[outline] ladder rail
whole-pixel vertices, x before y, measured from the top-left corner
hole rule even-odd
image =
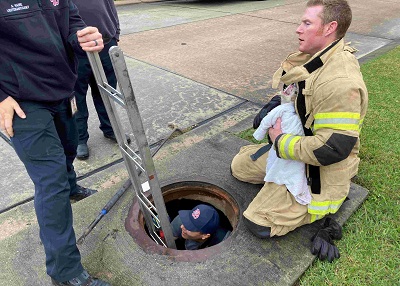
[[[115,107],[113,101],[110,101],[107,91],[108,82],[104,72],[98,52],[87,52],[87,55],[95,78],[103,101],[112,126],[118,142],[126,142],[127,144],[124,134],[121,133],[123,129],[121,123],[117,118],[116,114],[114,113]],[[121,96],[120,100],[125,104],[125,101],[122,94],[119,93]]]
[[[108,83],[98,53],[87,53],[88,58],[91,66],[110,120],[112,126],[117,139],[118,144],[138,199],[140,208],[144,216],[149,233],[155,242],[169,248],[176,249],[175,241],[159,183],[154,164],[138,107],[136,101],[122,50],[117,45],[110,48],[109,53],[121,92],[111,87]],[[130,148],[123,130],[121,121],[118,119],[115,104],[114,102],[125,108],[135,139],[138,149],[139,156]],[[157,224],[161,225],[166,245],[157,233],[157,229],[154,224],[153,216],[156,217]],[[153,206],[146,196],[143,184],[148,184],[154,204]],[[137,169],[138,168],[143,171],[145,176],[145,181],[142,185]],[[144,202],[140,197],[146,198]],[[152,208],[157,213],[153,213]]]

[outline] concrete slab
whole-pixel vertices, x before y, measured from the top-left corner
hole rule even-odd
[[[122,37],[120,44],[125,53],[136,59],[155,65],[197,81],[254,102],[262,103],[266,101],[267,96],[275,92],[270,88],[272,76],[283,58],[289,53],[297,49],[297,36],[295,32],[297,25],[293,17],[304,4],[296,3],[292,5],[280,6],[251,13],[219,18],[156,30],[128,35]],[[353,33],[349,33],[346,38],[361,52],[356,56],[361,57],[389,43],[390,39]],[[281,20],[271,20],[270,17]],[[287,31],[294,31],[289,35]]]
[[[345,38],[346,42],[350,42],[351,47],[352,46],[359,50],[358,51],[355,55],[358,59],[360,59],[377,50],[392,43],[393,41],[389,39],[382,38],[371,36],[367,36],[365,35],[348,32]]]
[[[26,171],[24,166],[15,153],[14,149],[3,141],[3,139],[0,139],[0,156],[1,160],[0,167],[0,175],[1,173],[0,186],[1,193],[0,200],[0,212],[13,205],[16,205],[25,200],[33,196],[34,191],[34,187]]]
[[[9,250],[0,251],[2,270],[0,273],[0,285],[49,285],[51,284],[46,274],[43,248],[39,238],[38,227],[34,208],[33,201],[29,201],[1,214],[0,217],[0,244],[5,242],[4,246]],[[83,213],[74,212],[76,218],[74,225],[81,225],[83,230],[94,219],[105,204],[127,177],[127,173],[122,163],[109,168],[107,171],[100,172],[80,181],[80,183],[86,186],[98,189],[99,193],[90,197],[91,203],[88,199],[73,204],[73,210],[78,204],[88,203],[83,208]],[[27,282],[32,279],[36,282]]]
[[[126,54],[134,58],[179,74],[198,82],[255,102],[265,102],[266,91],[271,85],[270,81],[273,73],[277,68],[284,57],[291,51],[297,48],[295,32],[288,36],[288,31],[295,31],[295,24],[285,23],[243,15],[236,15],[228,17],[224,17],[151,31],[122,36],[120,45]]]
[[[146,133],[150,145],[167,136],[171,130],[167,126],[169,122],[174,122],[183,128],[204,120],[242,103],[242,99],[230,95],[196,82],[191,81],[181,76],[166,71],[128,57],[126,57],[126,62],[131,81]],[[103,138],[102,133],[98,131],[93,134],[88,143],[91,151],[91,155],[89,159],[85,161],[76,160],[74,164],[79,173],[85,173],[97,167],[121,158],[118,146]],[[125,110],[117,105],[118,113],[125,128],[125,133],[131,134],[132,132],[129,127],[129,121]],[[96,130],[95,126],[99,124],[96,117],[96,113],[93,109],[90,113],[90,130]],[[187,114],[191,115],[189,118]]]
[[[29,178],[23,178],[20,180],[24,183],[26,182],[31,184],[33,188],[23,188],[20,197],[24,195],[12,208],[8,209],[11,206],[6,204],[13,201],[9,198],[2,196],[1,201],[0,229],[2,230],[0,234],[0,241],[9,237],[27,228],[32,224],[36,223],[36,218],[33,203],[34,186],[29,180]],[[108,167],[107,171],[102,170],[92,174],[84,178],[82,177],[78,179],[78,183],[84,186],[97,189],[99,193],[107,192],[116,193],[115,185],[120,184],[122,180],[126,180],[127,174],[124,163],[119,163],[112,166]],[[21,170],[20,175],[24,175],[26,172]],[[9,195],[9,193],[3,191],[4,195]],[[1,279],[0,277],[0,285],[3,285]],[[14,188],[14,190],[19,191],[19,189]]]
[[[365,1],[359,0],[351,0],[351,4],[353,11],[353,21],[349,31],[352,32],[381,38],[392,39],[392,40],[400,38],[400,6],[398,0],[376,0],[368,1],[368,5],[366,5]]]
[[[169,122],[174,122],[184,128],[205,120],[241,104],[243,100],[196,82],[191,81],[183,77],[127,57],[126,61],[139,108],[142,118],[149,144],[155,143],[167,136],[172,131],[167,126]],[[27,174],[23,165],[11,147],[1,140],[0,155],[2,159],[0,166],[1,174],[7,174],[1,182],[3,195],[0,200],[0,211],[20,202],[32,197],[34,193],[34,187]],[[78,176],[84,176],[97,171],[107,165],[121,161],[121,154],[117,144],[105,138],[99,128],[99,122],[89,93],[87,98],[89,110],[89,139],[88,144],[90,151],[90,156],[88,160],[74,160],[74,166]],[[131,134],[126,113],[123,109],[117,106],[126,133]]]
[[[221,1],[206,0],[182,1],[143,1],[146,2],[153,2],[140,5],[136,5],[133,7],[126,4],[136,4],[140,1],[132,0],[131,2],[127,1],[116,1],[120,23],[122,35],[138,32],[168,27],[187,23],[236,14],[262,9],[299,2],[299,0],[280,0],[258,1],[233,1],[229,0]]]
[[[400,6],[396,0],[369,0],[367,6],[364,0],[351,0],[350,3],[353,13],[353,18],[352,23],[349,29],[349,32],[372,36],[380,38],[393,39],[399,38],[400,34],[399,35]],[[287,23],[287,22],[299,24],[301,16],[298,11],[303,11],[305,6],[304,1],[293,2],[286,5],[280,5],[269,9],[265,9],[247,13],[246,14],[267,19],[271,19]]]
[[[156,5],[171,6],[182,7],[194,9],[198,9],[210,11],[217,11],[232,14],[236,14],[243,13],[256,10],[265,9],[277,6],[282,6],[294,3],[298,3],[303,0],[276,0],[260,1],[256,0],[251,1],[247,0],[242,1],[238,0],[225,0],[221,1],[211,0],[180,0],[176,1],[170,1],[160,2]]]
[[[126,62],[145,130],[149,143],[152,144],[167,136],[171,130],[167,126],[169,122],[173,122],[184,128],[205,120],[230,109],[242,104],[244,100],[209,87],[192,81],[180,76],[136,60],[126,57]],[[116,105],[120,117],[125,128],[125,133],[132,133],[128,126],[128,118],[126,112],[120,106]],[[104,156],[106,150],[100,149],[96,151],[99,156]],[[97,158],[95,153],[92,161],[97,161],[101,158]],[[88,142],[96,144],[96,140]],[[95,116],[93,111],[91,118]],[[97,124],[90,120],[93,125]],[[192,115],[189,117],[185,116],[188,114]]]
[[[220,244],[207,249],[194,251],[200,257],[214,251],[212,257],[198,262],[184,262],[166,255],[147,252],[135,243],[123,226],[133,202],[133,191],[128,191],[111,211],[90,234],[80,249],[83,256],[83,262],[90,272],[109,281],[115,286],[149,285],[292,285],[314,260],[314,256],[309,253],[310,238],[317,228],[318,223],[302,227],[284,237],[267,240],[257,239],[247,231],[242,222],[240,215],[258,191],[261,186],[242,183],[230,176],[229,163],[239,147],[248,143],[232,134],[252,122],[242,116],[254,111],[254,106],[249,105],[244,107],[247,112],[232,112],[174,139],[156,161],[158,176],[164,184],[177,180],[190,180],[210,182],[222,188],[233,197],[240,207],[239,222],[229,238]],[[9,286],[37,286],[50,285],[49,278],[45,275],[43,250],[38,237],[38,227],[33,221],[29,226],[19,232],[0,241],[0,256],[4,258],[3,269],[0,275],[0,280]],[[75,229],[78,237],[113,194],[113,192],[104,191],[73,205],[75,217],[74,222]],[[336,216],[339,222],[343,223],[365,199],[367,191],[353,184],[348,199]],[[121,173],[114,188],[123,183],[125,175]],[[17,208],[7,215],[13,217],[23,209]],[[207,154],[207,160],[202,156],[198,154]],[[188,251],[181,251],[183,256]]]
[[[168,5],[166,6],[161,3],[157,3],[157,5],[151,4],[135,5],[135,10],[130,6],[126,6],[118,7],[118,12],[121,28],[121,35],[123,35],[162,28],[211,18],[219,17],[227,15],[226,13],[218,11],[202,10],[198,9],[194,10],[192,8],[185,6],[178,6],[172,7]],[[164,16],[168,14],[168,18]]]
[[[170,130],[167,126],[167,122],[174,122],[182,127],[187,127],[221,113],[244,102],[243,100],[237,97],[220,91],[203,84],[195,82],[182,76],[167,71],[131,58],[127,55],[126,60],[131,80],[146,132],[149,141],[153,143],[168,134]]]
[[[353,46],[360,51],[355,55],[360,58],[400,38],[400,5],[391,5],[392,1],[376,0],[369,1],[365,6],[365,1],[359,0],[352,0],[350,3],[353,13],[353,20],[345,39],[351,42]],[[245,14],[268,19],[272,19],[286,23],[289,22],[297,25],[300,21],[301,16],[297,13],[304,9],[304,2],[294,2],[286,5],[280,5],[276,7],[247,13]],[[379,14],[375,13],[379,10]]]

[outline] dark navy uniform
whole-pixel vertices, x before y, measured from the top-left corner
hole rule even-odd
[[[104,48],[99,54],[100,59],[109,85],[116,89],[117,81],[108,51],[113,46],[117,46],[117,41],[119,41],[120,27],[114,0],[73,0],[79,9],[79,13],[87,25],[97,27],[102,35],[104,43]],[[79,144],[86,144],[89,138],[88,129],[88,122],[89,114],[86,99],[88,87],[90,84],[93,101],[100,123],[100,128],[105,136],[114,136],[114,134],[109,118],[88,59],[85,52],[77,53],[78,59],[78,78],[74,89],[77,102],[78,110],[76,117],[79,135]]]
[[[76,7],[70,0],[1,0],[0,8],[0,102],[10,96],[16,100],[26,115],[26,119],[22,119],[15,115],[13,121],[14,136],[12,138],[13,145],[35,186],[35,208],[40,230],[40,237],[43,243],[46,255],[47,273],[57,281],[65,281],[77,276],[83,272],[80,254],[76,246],[75,235],[72,225],[72,213],[69,197],[77,191],[76,176],[72,163],[76,155],[77,139],[77,129],[70,110],[69,104],[76,78],[76,64],[74,50],[81,49],[77,40],[76,32],[86,26],[80,17]]]

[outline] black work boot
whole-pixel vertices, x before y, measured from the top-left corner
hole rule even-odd
[[[104,137],[111,140],[112,141],[116,143],[117,143],[117,141],[116,137],[114,133],[108,133],[110,134],[103,133]]]
[[[75,201],[79,201],[88,197],[98,192],[97,191],[97,190],[87,188],[77,185],[77,192],[73,193],[75,194],[70,195],[70,199]]]
[[[89,149],[87,144],[85,143],[81,144],[80,143],[77,147],[77,153],[76,158],[80,160],[85,160],[89,158]]]
[[[267,227],[256,224],[249,220],[245,217],[243,217],[246,227],[257,237],[262,239],[269,238],[270,238],[271,228],[269,227]]]
[[[110,286],[112,285],[102,280],[95,278],[88,274],[88,273],[85,269],[80,275],[70,280],[63,282],[59,282],[53,279],[54,278],[51,279],[53,284],[53,285],[62,286],[69,286],[67,285],[74,286]]]

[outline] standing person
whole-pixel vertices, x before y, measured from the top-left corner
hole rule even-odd
[[[74,87],[78,111],[76,115],[76,119],[79,135],[79,141],[77,149],[77,159],[84,160],[89,157],[89,148],[87,144],[89,138],[88,127],[88,120],[89,114],[86,99],[88,87],[90,84],[93,101],[100,123],[100,127],[105,137],[115,142],[117,142],[103,101],[87,56],[84,52],[77,53],[78,59],[78,78]],[[107,80],[109,85],[116,89],[117,81],[108,52],[112,46],[116,46],[119,39],[120,30],[118,17],[114,2],[114,0],[73,0],[79,10],[79,14],[87,25],[97,27],[102,35],[104,43],[104,49],[98,54],[102,63]]]
[[[273,87],[277,88],[280,81],[287,86],[293,83],[297,86],[296,110],[304,128],[305,136],[282,133],[280,120],[267,132],[275,146],[278,157],[287,160],[296,160],[306,163],[306,172],[312,199],[308,205],[299,204],[285,186],[264,181],[268,152],[252,162],[250,156],[259,149],[259,145],[244,146],[233,160],[231,166],[233,176],[242,181],[258,184],[264,183],[263,187],[244,212],[244,221],[251,232],[261,238],[284,235],[300,226],[311,223],[327,215],[336,213],[348,195],[352,176],[356,175],[359,163],[360,131],[367,110],[368,96],[358,62],[352,53],[356,50],[345,45],[343,38],[351,22],[352,16],[351,10],[346,0],[309,0],[297,31],[299,42],[299,51],[288,56],[273,77]],[[331,261],[340,256],[333,239],[341,239],[341,226],[331,218],[327,218],[323,226],[314,236],[311,251],[322,260],[326,258]]]
[[[95,27],[87,27],[80,17],[76,6],[69,0],[27,0],[22,3],[17,3],[12,0],[1,0],[0,5],[1,9],[0,20],[0,129],[11,138],[15,151],[25,166],[27,171],[35,186],[34,204],[40,231],[40,238],[43,244],[46,256],[46,269],[54,285],[67,285],[106,286],[110,284],[89,275],[81,264],[81,256],[76,244],[70,198],[79,192],[73,165],[78,139],[74,117],[75,108],[73,89],[76,78],[76,68],[74,52],[82,49],[89,52],[100,51],[103,47],[102,36]]]

